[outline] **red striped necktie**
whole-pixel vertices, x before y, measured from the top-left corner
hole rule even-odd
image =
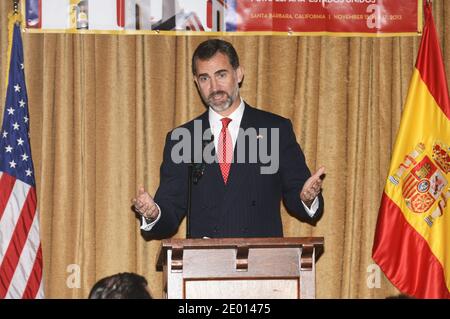
[[[218,154],[219,164],[222,174],[225,185],[228,179],[233,155],[233,146],[231,136],[228,127],[229,124],[232,120],[229,118],[222,118],[222,128],[219,137],[218,147],[219,151]]]

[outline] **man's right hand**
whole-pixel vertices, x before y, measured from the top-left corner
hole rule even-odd
[[[138,191],[137,197],[132,199],[132,202],[136,211],[140,214],[147,219],[151,220],[155,220],[158,216],[159,214],[159,210],[156,204],[153,199],[149,194],[149,193],[145,191],[144,187],[141,186]]]

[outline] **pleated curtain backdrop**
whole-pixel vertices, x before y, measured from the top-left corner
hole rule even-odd
[[[86,298],[92,285],[100,278],[119,272],[130,271],[145,275],[155,298],[162,297],[162,275],[154,269],[161,241],[146,242],[140,235],[139,222],[129,208],[139,185],[144,185],[153,194],[157,189],[165,135],[174,127],[191,119],[205,110],[197,93],[190,71],[190,60],[194,49],[205,37],[126,35],[25,34],[23,38],[31,124],[31,142],[37,182],[38,202],[40,208],[46,297],[51,298]],[[323,164],[328,170],[324,185],[325,213],[316,227],[301,223],[283,211],[284,236],[325,236],[325,251],[317,264],[317,298],[382,298],[399,292],[381,275],[380,287],[370,288],[367,283],[372,270],[371,249],[382,191],[384,186],[392,150],[417,53],[420,37],[367,38],[241,36],[226,38],[235,45],[245,69],[245,79],[240,93],[249,104],[291,119],[297,136],[312,170]],[[448,75],[450,71],[450,1],[434,0],[434,13]],[[4,106],[7,39],[7,14],[11,9],[11,1],[0,1],[0,94],[2,115]],[[184,221],[176,237],[185,237]]]

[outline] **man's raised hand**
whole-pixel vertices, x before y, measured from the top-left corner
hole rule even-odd
[[[159,212],[159,210],[156,204],[153,199],[149,194],[149,193],[145,191],[144,187],[141,186],[138,191],[137,197],[132,199],[132,204],[133,204],[136,211],[137,212],[147,219],[151,220],[155,220],[158,216]]]
[[[306,181],[300,193],[300,197],[303,202],[309,207],[310,207],[314,200],[319,194],[322,188],[323,179],[322,177],[325,173],[325,168],[322,166]]]

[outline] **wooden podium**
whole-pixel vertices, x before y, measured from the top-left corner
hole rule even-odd
[[[165,298],[174,299],[204,299],[208,298],[223,299],[256,299],[263,298],[272,299],[277,298],[296,299],[315,298],[315,260],[323,251],[324,237],[306,237],[304,238],[234,238],[212,239],[175,239],[163,240],[157,263],[157,271],[163,271],[164,279],[163,287]]]

